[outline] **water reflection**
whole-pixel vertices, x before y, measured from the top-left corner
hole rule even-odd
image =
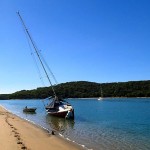
[[[75,124],[74,120],[69,120],[62,118],[55,117],[53,116],[47,115],[46,117],[46,121],[50,126],[52,129],[58,132],[65,132],[67,130],[73,129],[74,127],[74,122]]]
[[[36,112],[24,112],[23,110],[23,113],[26,117],[32,115],[36,115]]]

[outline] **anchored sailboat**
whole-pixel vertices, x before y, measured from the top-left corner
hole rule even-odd
[[[103,95],[102,86],[100,84],[100,87],[101,97],[98,98],[98,100],[103,100]]]
[[[24,28],[34,50],[38,59],[45,74],[49,83],[51,88],[52,88],[53,94],[52,98],[49,99],[53,100],[46,106],[45,107],[46,110],[48,114],[55,116],[66,118],[74,118],[74,110],[71,104],[70,104],[64,100],[60,98],[57,96],[51,81],[48,74],[47,69],[49,69],[49,68],[45,62],[44,60],[44,62],[42,61],[43,59],[40,54],[40,53],[31,36],[31,35],[26,27],[26,26],[19,12],[17,12],[18,15],[21,21]],[[52,75],[53,77],[53,74]]]

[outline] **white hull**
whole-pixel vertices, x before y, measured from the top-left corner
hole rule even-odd
[[[69,119],[69,118],[73,119],[74,117],[74,110],[72,106],[67,104],[63,104],[56,107],[52,108],[50,108],[46,107],[46,110],[49,115],[51,115],[55,116]]]
[[[100,101],[104,99],[101,97],[98,98],[99,102]]]

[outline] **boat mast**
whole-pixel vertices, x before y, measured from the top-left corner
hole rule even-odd
[[[50,79],[46,70],[40,56],[38,52],[38,50],[28,30],[29,29],[27,29],[25,24],[19,12],[19,10],[17,13],[20,19],[22,24],[23,24],[23,28],[24,27],[27,34],[31,42],[36,53],[39,60],[44,71],[49,82],[51,87],[55,97],[56,95],[56,94]]]

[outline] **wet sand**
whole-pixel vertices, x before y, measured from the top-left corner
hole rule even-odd
[[[47,132],[43,129],[31,123],[12,114],[0,106],[0,149],[7,150],[24,150],[22,149],[29,150],[83,150],[83,148],[72,142],[66,140],[56,135],[53,135]]]

